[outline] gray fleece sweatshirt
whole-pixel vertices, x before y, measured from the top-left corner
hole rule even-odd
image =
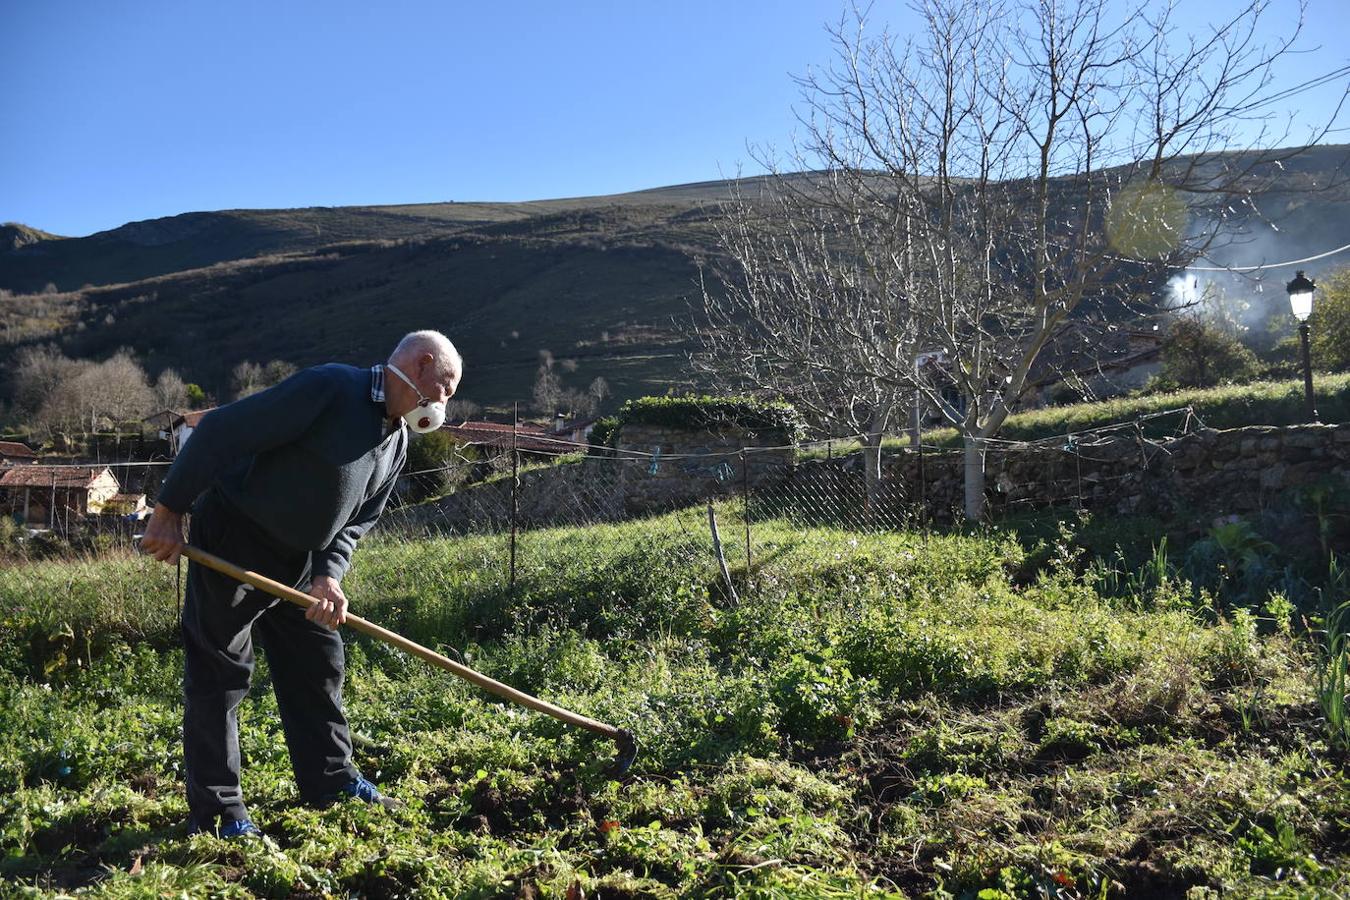
[[[400,419],[394,431],[386,431],[382,370],[330,364],[304,370],[272,388],[214,410],[203,418],[171,467],[157,499],[173,512],[186,512],[199,495],[214,484],[231,505],[284,547],[312,553],[312,575],[341,579],[350,566],[352,553],[360,537],[378,520],[406,458],[408,434]]]

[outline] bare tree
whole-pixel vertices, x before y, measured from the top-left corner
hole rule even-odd
[[[561,414],[567,418],[585,417],[594,413],[608,392],[608,386],[602,377],[593,380],[589,389],[584,392],[565,386],[559,373],[559,367],[570,373],[576,371],[578,367],[575,360],[565,359],[560,364],[549,350],[540,350],[540,363],[532,390],[532,410],[546,416]]]
[[[170,367],[161,372],[155,383],[154,389],[157,406],[161,409],[179,411],[188,409],[189,399],[187,385],[175,370]]]
[[[62,380],[47,397],[37,416],[38,423],[50,432],[61,431],[91,432],[123,422],[138,419],[151,411],[156,399],[145,373],[129,351],[121,350],[104,362],[93,364],[86,363]]]
[[[55,394],[63,383],[77,375],[88,363],[67,358],[54,344],[23,348],[16,354],[9,379],[9,390],[16,418],[30,420],[37,415],[46,401]]]
[[[233,369],[231,375],[231,386],[234,399],[241,399],[277,384],[296,373],[296,366],[284,360],[272,360],[264,365],[247,361],[242,362]]]
[[[610,386],[605,378],[598,376],[591,381],[586,392],[592,403],[588,415],[593,415],[599,412],[604,402],[611,394]]]
[[[733,389],[747,389],[788,399],[810,420],[836,434],[857,434],[864,450],[868,501],[875,501],[880,480],[880,448],[883,435],[901,419],[913,388],[906,371],[912,366],[919,338],[903,270],[889,263],[891,233],[828,198],[848,195],[833,173],[775,180],[753,197],[739,191],[719,229],[730,263],[717,267],[717,281],[704,283],[705,326],[699,330],[701,349],[694,364]]]
[[[1260,214],[1257,199],[1280,165],[1325,135],[1329,123],[1289,150],[1257,149],[1288,142],[1269,119],[1274,65],[1290,52],[1298,31],[1264,43],[1266,0],[1250,0],[1202,36],[1180,34],[1168,5],[1142,3],[1130,9],[1105,0],[920,0],[924,29],[904,42],[868,31],[864,15],[855,8],[834,31],[836,63],[802,78],[804,139],[791,162],[819,174],[768,178],[765,197],[733,203],[722,231],[730,262],[725,291],[705,290],[704,359],[748,384],[785,393],[821,420],[844,421],[866,433],[884,431],[911,390],[920,395],[960,431],[965,447],[965,514],[972,519],[983,515],[985,450],[1027,388],[1033,364],[1069,323],[1088,314],[1117,315],[1151,294],[1167,274],[1204,255]],[[928,350],[945,360],[937,377],[926,377],[913,360]],[[769,209],[777,227],[756,227]]]
[[[564,392],[560,377],[556,371],[554,356],[547,350],[540,350],[540,363],[532,390],[532,406],[535,411],[546,416],[552,416],[557,412]]]
[[[461,421],[466,421],[473,418],[481,413],[481,406],[473,401],[456,399],[451,399],[446,406],[446,418],[448,422]]]

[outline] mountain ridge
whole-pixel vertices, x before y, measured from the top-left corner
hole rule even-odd
[[[700,297],[700,262],[718,254],[715,216],[737,182],[713,180],[603,196],[502,203],[462,202],[197,212],[134,222],[81,238],[62,238],[12,223],[0,235],[0,298],[0,364],[23,346],[53,342],[69,356],[99,358],[126,346],[143,359],[152,376],[168,366],[223,397],[233,365],[279,358],[301,365],[327,361],[374,363],[408,329],[432,326],[452,335],[470,363],[462,395],[499,410],[528,397],[541,350],[576,368],[561,373],[569,386],[583,389],[594,376],[611,381],[615,400],[690,386],[683,361],[690,348],[683,324]],[[1349,242],[1346,192],[1300,192],[1345,164],[1350,145],[1328,145],[1291,164],[1261,203],[1283,216],[1279,233],[1251,226],[1260,241],[1232,251],[1261,252],[1265,261],[1296,258]],[[739,181],[750,192],[766,175]]]

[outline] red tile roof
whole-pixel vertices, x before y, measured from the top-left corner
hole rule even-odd
[[[0,456],[12,458],[33,459],[37,459],[37,453],[24,444],[16,442],[0,441]]]
[[[214,408],[203,410],[198,410],[180,414],[173,421],[175,426],[181,422],[192,428],[197,427],[203,417],[214,410]]]
[[[513,427],[509,424],[486,422],[465,422],[459,425],[447,425],[442,427],[456,440],[468,444],[506,449],[513,448]],[[537,453],[567,453],[575,449],[567,440],[548,436],[548,432],[543,427],[522,423],[515,432],[514,445],[517,449]]]
[[[0,487],[32,487],[89,488],[105,473],[111,473],[107,467],[66,467],[35,465],[7,468],[0,476]]]

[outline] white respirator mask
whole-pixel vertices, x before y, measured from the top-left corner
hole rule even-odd
[[[424,396],[416,384],[391,363],[386,365],[386,369],[394,373],[416,392],[419,399],[418,404],[402,416],[412,432],[419,434],[425,434],[439,429],[446,419],[446,407],[444,402],[434,401]]]

